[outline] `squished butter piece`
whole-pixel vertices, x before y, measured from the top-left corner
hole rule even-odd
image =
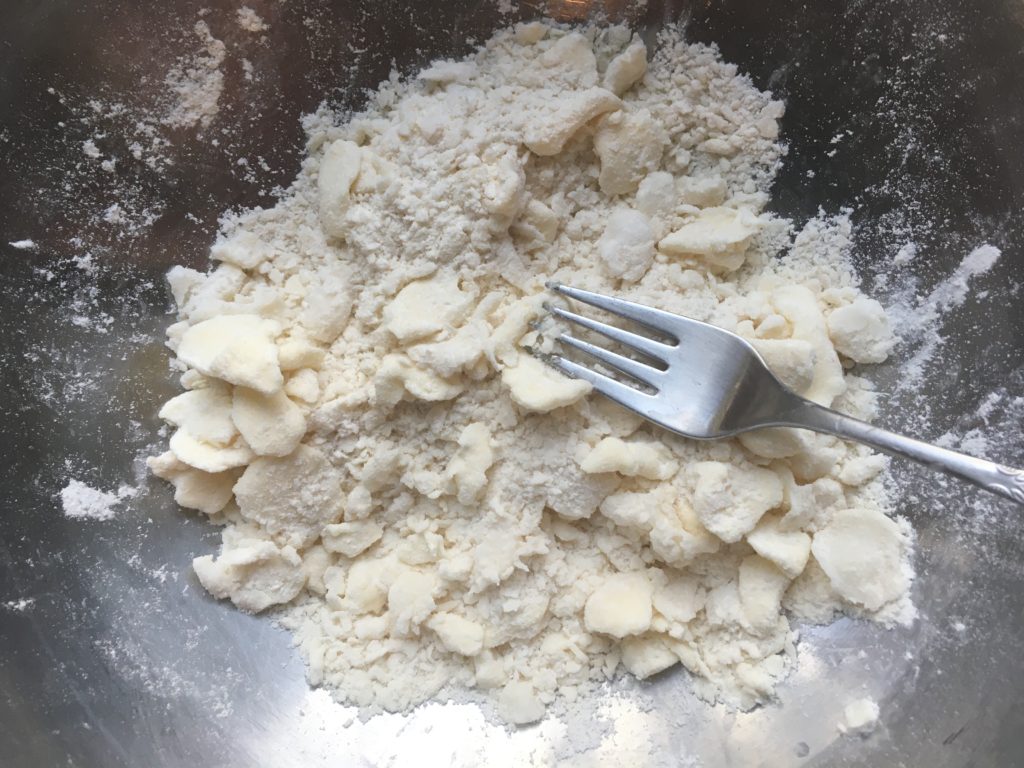
[[[279,330],[278,324],[255,315],[240,314],[217,316],[189,327],[183,334],[177,351],[178,359],[208,376],[241,386],[245,386],[270,395],[281,388],[284,382],[278,362],[278,354],[274,339]]]
[[[796,578],[806,566],[811,550],[811,536],[801,531],[787,531],[779,527],[779,519],[775,517],[764,517],[755,529],[747,534],[746,540],[759,555],[775,564],[790,579]]]
[[[558,154],[573,135],[581,128],[599,115],[621,108],[621,101],[612,93],[600,87],[593,87],[585,91],[573,93],[567,96],[554,111],[531,122],[524,138],[524,142],[531,151],[540,156],[549,156]]]
[[[770,470],[758,467],[740,467],[728,463],[709,461],[693,464],[693,473],[696,480],[693,501],[693,506],[703,525],[711,532],[727,543],[736,542],[754,528],[764,513],[780,504],[783,500],[782,482],[776,474]]]
[[[361,148],[353,142],[345,140],[337,140],[328,146],[321,161],[318,179],[319,214],[321,226],[326,234],[333,237],[343,237],[347,230],[347,223],[344,215],[348,207],[352,188],[360,172],[362,157]]]
[[[621,53],[611,60],[606,69],[603,80],[604,87],[619,96],[624,93],[644,75],[647,69],[647,48],[641,40],[636,39]]]
[[[679,468],[678,463],[667,448],[660,443],[653,441],[647,442],[635,441],[627,442],[615,437],[605,437],[588,454],[581,463],[581,468],[587,473],[615,472],[627,476],[637,476],[652,480],[666,480],[675,475]]]
[[[459,449],[448,464],[447,475],[453,480],[460,503],[469,504],[476,500],[487,484],[487,471],[495,460],[491,444],[491,434],[489,429],[484,423],[473,423],[464,428],[458,439]]]
[[[472,297],[460,289],[457,277],[453,275],[438,275],[431,278],[413,282],[404,287],[384,310],[384,325],[400,342],[407,343],[431,336],[459,321],[468,310]]]
[[[234,392],[231,416],[241,435],[257,455],[276,456],[285,456],[296,448],[306,431],[305,419],[301,411],[282,390],[268,396],[244,387],[237,387]]]
[[[197,510],[209,515],[213,515],[221,511],[229,502],[233,493],[232,488],[241,473],[240,469],[229,470],[218,473],[210,473],[195,469],[177,459],[170,450],[159,456],[147,458],[147,465],[154,475],[170,482],[175,488],[174,501],[183,507]]]
[[[545,68],[547,76],[559,79],[569,85],[579,88],[593,87],[597,82],[597,62],[590,41],[579,32],[570,32],[553,43],[539,58],[539,63]]]
[[[740,566],[738,578],[738,592],[743,612],[750,627],[755,631],[764,631],[770,629],[778,622],[782,597],[789,583],[789,578],[771,562],[759,555],[751,555],[744,559]]]
[[[395,405],[408,395],[409,398],[431,402],[450,400],[459,395],[464,389],[464,384],[457,380],[451,380],[440,377],[427,368],[416,366],[405,355],[391,354],[384,358],[374,379],[374,396],[376,401],[383,405]]]
[[[644,214],[632,209],[622,208],[612,213],[606,224],[604,232],[597,242],[597,252],[605,272],[612,277],[617,277],[629,282],[636,282],[646,273],[655,257],[655,235],[650,222]]]
[[[587,599],[584,612],[584,623],[589,631],[605,634],[620,638],[645,632],[651,625],[653,589],[649,580],[643,572],[616,573],[607,577]]]
[[[502,382],[508,387],[511,397],[517,404],[530,411],[546,412],[575,403],[587,395],[592,389],[592,385],[582,380],[569,378],[560,374],[527,353],[520,353],[516,364],[502,369]]]
[[[216,446],[223,447],[232,442],[239,433],[231,419],[231,395],[230,388],[218,383],[212,383],[208,386],[185,392],[169,400],[161,409],[159,413],[160,418],[184,430],[198,440]]]
[[[255,454],[242,440],[227,446],[216,446],[196,439],[184,429],[178,429],[170,439],[169,448],[179,460],[188,465],[206,472],[215,473],[246,465],[254,458]]]
[[[801,392],[805,397],[826,407],[830,406],[835,398],[846,390],[842,366],[829,338],[826,322],[814,293],[807,287],[800,285],[790,285],[775,289],[771,295],[771,300],[779,313],[791,324],[793,337],[808,342],[813,349],[814,355],[813,377],[811,383]]]
[[[475,656],[483,650],[484,630],[480,624],[449,612],[440,612],[435,614],[427,621],[426,626],[437,634],[443,646],[450,651],[465,656]]]
[[[639,679],[645,679],[666,669],[679,662],[679,657],[670,649],[662,638],[655,635],[649,635],[627,637],[622,640],[621,649],[623,666],[632,674]]]
[[[748,210],[723,207],[715,207],[702,210],[695,219],[662,239],[657,247],[666,254],[700,256],[713,267],[731,271],[742,265],[750,238],[759,230],[761,223],[755,214]]]
[[[194,559],[193,568],[204,588],[218,599],[229,598],[241,610],[257,613],[273,605],[287,603],[297,596],[305,584],[306,578],[300,567],[301,559],[291,546],[280,548],[272,542],[256,539],[243,541],[232,547],[225,545],[218,557],[205,556]]]
[[[871,610],[875,610],[903,595],[909,586],[902,565],[903,538],[895,522],[879,512],[862,509],[851,509],[837,512],[826,526],[813,537],[812,552],[834,588],[843,598]]]
[[[850,304],[833,310],[828,319],[828,332],[836,350],[858,363],[879,363],[885,360],[895,343],[884,309],[878,301],[864,297],[859,297]]]
[[[594,147],[601,164],[599,184],[603,192],[609,195],[634,193],[642,179],[659,168],[662,155],[669,142],[668,133],[654,119],[648,110],[639,110],[634,112],[616,111],[602,119],[594,137]]]
[[[355,557],[362,553],[379,540],[383,534],[383,528],[376,522],[369,520],[354,520],[325,526],[322,533],[323,546],[329,551],[345,555],[347,557]]]
[[[304,548],[316,540],[324,526],[334,522],[341,516],[343,496],[337,472],[318,449],[302,444],[287,457],[258,457],[250,464],[233,488],[242,517],[260,525],[271,535],[296,548]]]

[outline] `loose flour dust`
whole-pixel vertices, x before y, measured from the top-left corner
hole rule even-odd
[[[307,660],[310,680],[361,706],[403,711],[447,686],[490,692],[506,721],[537,721],[556,698],[573,699],[623,668],[641,679],[682,662],[702,696],[746,709],[766,699],[794,661],[793,619],[826,622],[840,612],[891,623],[911,620],[908,526],[888,516],[884,458],[826,436],[780,429],[708,444],[670,437],[551,371],[522,349],[549,345],[542,310],[547,279],[616,294],[719,325],[749,338],[781,378],[810,399],[866,419],[875,412],[871,383],[845,372],[851,364],[883,361],[894,343],[883,307],[860,293],[849,260],[849,223],[844,217],[815,219],[799,232],[763,210],[784,148],[777,139],[783,106],[719,59],[714,48],[684,43],[677,29],[663,34],[654,56],[623,27],[565,30],[532,22],[498,34],[464,61],[437,61],[406,83],[395,77],[382,85],[365,111],[340,124],[327,110],[308,118],[308,158],[289,194],[274,207],[230,218],[211,255],[220,264],[207,274],[176,267],[169,275],[181,319],[167,332],[186,391],[166,404],[160,415],[177,428],[167,452],[149,461],[153,472],[175,484],[175,499],[225,525],[220,554],[195,559],[194,569],[206,589],[250,612],[274,608]]]

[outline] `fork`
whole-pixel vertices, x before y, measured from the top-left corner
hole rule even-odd
[[[549,364],[569,376],[590,382],[596,391],[650,421],[677,434],[698,440],[726,438],[748,431],[772,427],[802,428],[863,443],[883,452],[914,460],[1024,505],[1024,472],[884,430],[817,404],[795,394],[773,374],[752,345],[734,333],[697,321],[644,305],[556,283],[548,283],[549,290],[633,322],[673,340],[666,342],[601,322],[547,303],[545,309],[563,320],[599,334],[658,363],[654,365],[624,356],[562,332],[556,340],[629,377],[652,391],[647,392],[556,354],[539,355]]]

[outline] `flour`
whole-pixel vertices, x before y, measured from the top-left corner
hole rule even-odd
[[[538,721],[556,699],[574,701],[623,669],[643,679],[682,662],[704,698],[747,709],[767,699],[794,662],[792,618],[829,622],[837,612],[889,622],[912,620],[909,526],[886,516],[885,459],[827,436],[775,429],[727,441],[696,443],[666,434],[544,367],[525,347],[551,351],[554,326],[543,310],[548,279],[615,294],[719,325],[750,339],[780,378],[810,399],[865,419],[874,415],[871,383],[846,371],[850,363],[884,360],[894,340],[883,308],[860,294],[849,260],[850,226],[847,218],[821,216],[794,234],[791,223],[764,212],[783,151],[777,132],[783,106],[718,59],[716,49],[682,42],[678,29],[665,32],[650,63],[643,43],[623,27],[568,30],[531,22],[500,33],[463,61],[437,61],[406,83],[394,76],[381,85],[365,111],[341,122],[325,108],[306,120],[309,156],[291,191],[273,208],[228,217],[210,256],[221,264],[207,274],[176,266],[168,276],[181,318],[167,333],[185,389],[160,412],[176,429],[167,452],[149,461],[153,472],[175,484],[175,500],[225,525],[220,554],[195,559],[195,572],[209,592],[253,613],[274,607],[307,661],[309,680],[360,706],[401,712],[446,690],[476,689],[511,723]]]
[[[986,243],[970,251],[951,274],[934,287],[927,296],[921,297],[912,296],[893,304],[890,309],[895,325],[899,328],[903,343],[913,349],[913,353],[902,368],[904,374],[899,385],[902,390],[910,390],[917,386],[924,375],[927,363],[932,360],[945,341],[938,331],[940,318],[963,304],[968,299],[971,280],[989,271],[999,260],[1001,253],[999,249]]]
[[[838,728],[841,733],[864,736],[874,731],[877,726],[880,712],[879,705],[871,698],[862,698],[853,701],[846,705],[843,712],[843,720],[839,723]]]
[[[236,14],[237,23],[244,31],[252,33],[258,33],[266,31],[269,27],[259,15],[251,8],[247,6],[240,7]]]
[[[202,44],[202,51],[181,61],[166,75],[165,82],[173,97],[173,102],[163,122],[172,128],[207,127],[218,112],[218,104],[223,88],[224,75],[220,68],[226,58],[226,47],[222,41],[214,38],[206,22],[198,21],[194,26],[194,32]]]
[[[71,479],[60,493],[63,512],[68,518],[85,518],[97,520],[108,520],[114,517],[117,507],[126,499],[135,495],[136,490],[128,486],[122,486],[115,492],[108,492],[93,488],[75,479]]]

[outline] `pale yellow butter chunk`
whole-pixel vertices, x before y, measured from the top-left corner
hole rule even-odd
[[[666,447],[655,441],[637,441],[627,442],[615,437],[608,437],[603,439],[589,452],[580,465],[583,471],[590,474],[608,472],[616,472],[622,475],[633,477],[641,477],[652,480],[666,480],[675,475],[679,468],[678,463]]]
[[[695,219],[663,238],[658,244],[658,250],[670,255],[699,256],[712,267],[732,272],[744,263],[746,250],[752,237],[761,227],[761,222],[751,210],[722,207],[702,209]]]
[[[324,152],[318,175],[318,192],[319,214],[321,226],[326,234],[333,237],[343,237],[346,233],[348,226],[345,216],[349,204],[352,188],[359,175],[362,159],[362,149],[352,141],[338,140],[330,144]]]
[[[564,97],[561,102],[553,111],[530,121],[523,141],[531,151],[540,156],[549,156],[558,154],[577,131],[589,122],[600,115],[621,108],[621,101],[612,93],[600,87],[594,87],[583,91],[572,93]]]
[[[504,368],[501,375],[503,384],[508,387],[511,398],[519,405],[528,410],[538,412],[546,412],[573,404],[587,395],[592,389],[592,385],[582,380],[569,378],[553,370],[547,365],[527,353],[520,353],[517,361],[514,365]]]
[[[233,488],[239,508],[243,517],[262,526],[268,533],[297,548],[303,548],[316,540],[325,526],[336,521],[341,516],[342,493],[337,472],[320,451],[313,447],[301,445],[287,457],[258,457],[250,464]]]
[[[257,455],[272,456],[284,456],[290,454],[300,442],[306,430],[305,418],[300,410],[282,390],[268,396],[242,386],[234,389],[231,417],[245,441]]]
[[[586,601],[584,613],[584,624],[589,631],[605,634],[620,638],[645,632],[651,626],[653,588],[646,575],[640,572],[610,574],[595,590]]]
[[[434,84],[443,85],[458,82],[464,82],[472,78],[477,73],[477,66],[472,62],[443,60],[435,62],[417,74],[417,79]]]
[[[316,371],[309,369],[301,369],[293,372],[286,382],[284,392],[290,397],[308,404],[314,404],[320,397],[320,383]]]
[[[879,512],[863,509],[851,509],[837,512],[826,526],[813,537],[812,548],[814,557],[827,575],[832,586],[843,598],[871,610],[875,610],[901,597],[909,586],[903,567],[904,538],[897,523]]]
[[[810,289],[802,285],[787,285],[774,290],[771,295],[771,300],[777,310],[791,324],[793,337],[807,342],[812,346],[814,361],[812,382],[801,392],[805,397],[826,407],[830,406],[835,398],[847,390],[841,363],[829,337],[827,326],[816,296]]]
[[[803,339],[790,338],[786,339],[754,339],[750,342],[777,378],[784,384],[799,394],[808,390],[814,380],[815,368],[815,354],[814,345]]]
[[[256,456],[243,440],[237,440],[228,446],[218,446],[198,440],[184,429],[178,429],[169,440],[169,448],[180,461],[202,471],[216,473],[248,464]]]
[[[885,360],[896,343],[884,309],[878,301],[861,296],[848,305],[833,310],[828,318],[828,330],[830,338],[838,352],[859,363],[879,363]]]
[[[609,217],[603,234],[597,242],[597,253],[604,270],[609,276],[631,282],[639,280],[648,270],[655,257],[655,235],[649,219],[640,211],[625,208],[617,210]]]
[[[426,620],[435,609],[434,594],[439,584],[436,575],[415,570],[407,570],[400,574],[389,587],[387,601],[389,618],[393,628],[399,634],[407,634]]]
[[[209,515],[217,514],[228,504],[233,494],[233,487],[242,470],[237,469],[215,473],[211,473],[196,469],[180,461],[170,450],[158,456],[147,458],[147,465],[154,475],[170,482],[175,488],[174,501],[183,507],[197,510]]]
[[[632,674],[639,679],[645,679],[665,670],[679,662],[679,657],[668,647],[663,638],[656,635],[629,636],[622,640],[621,649],[623,666]]]
[[[177,350],[177,356],[181,361],[207,375],[236,385],[249,387],[271,395],[283,386],[284,380],[279,366],[277,349],[274,339],[280,330],[278,324],[255,315],[240,314],[216,316],[192,326],[184,332]]]
[[[438,612],[428,619],[425,625],[436,634],[445,648],[450,651],[465,656],[476,656],[483,650],[484,630],[480,624],[453,613],[447,612]]]
[[[377,523],[371,520],[357,520],[338,523],[325,526],[322,533],[322,542],[325,549],[331,552],[335,552],[350,557],[356,557],[377,542],[383,536],[383,528]]]
[[[392,353],[384,358],[374,378],[374,396],[376,401],[383,405],[393,405],[405,398],[434,402],[449,400],[457,396],[464,390],[465,386],[460,380],[449,378],[442,378],[429,369],[415,365],[407,356]]]
[[[250,270],[256,269],[262,263],[273,256],[274,249],[262,240],[253,232],[243,230],[233,233],[230,237],[218,239],[210,249],[210,258],[233,264],[241,269]]]
[[[665,130],[652,116],[648,110],[626,111],[619,110],[603,118],[594,136],[594,148],[600,162],[599,187],[608,195],[635,193],[641,181],[650,173],[658,170],[664,150],[669,145],[669,137]]]
[[[197,440],[216,446],[226,446],[236,438],[238,432],[231,418],[231,388],[213,382],[211,385],[182,393],[165,403],[159,412],[160,418],[182,429]]]
[[[585,88],[597,85],[597,61],[590,42],[586,37],[577,32],[570,32],[556,41],[540,56],[539,61],[548,75],[574,87]]]
[[[774,564],[791,579],[796,577],[804,570],[811,552],[811,537],[802,531],[794,530],[785,530],[779,527],[779,519],[775,517],[764,517],[755,529],[747,534],[746,540],[757,553]]]
[[[758,632],[772,628],[778,621],[781,608],[781,599],[791,579],[771,562],[759,555],[751,555],[744,559],[740,566],[738,580],[738,592],[744,615],[751,628]]]
[[[674,624],[685,624],[695,618],[703,606],[705,591],[699,587],[696,577],[687,575],[673,577],[655,591],[653,597],[653,606],[660,616]]]
[[[519,725],[530,723],[539,720],[544,716],[546,709],[545,705],[537,696],[534,686],[527,681],[514,681],[506,684],[498,696],[498,712],[508,722]]]
[[[459,449],[448,464],[447,473],[454,483],[460,503],[469,504],[476,500],[487,484],[487,472],[494,460],[494,454],[491,445],[491,434],[488,427],[481,423],[473,423],[464,428],[458,439]]]
[[[384,310],[384,327],[401,342],[405,343],[429,337],[449,327],[463,318],[468,310],[473,297],[460,289],[458,279],[455,275],[446,274],[413,282],[403,288]]]
[[[611,60],[606,68],[603,80],[603,86],[608,90],[620,96],[644,76],[647,69],[647,48],[641,40],[636,39],[623,51]]]
[[[770,470],[753,466],[745,467],[711,461],[694,464],[692,470],[696,481],[693,498],[693,506],[701,522],[709,531],[728,543],[736,542],[754,528],[765,512],[780,505],[783,499],[782,483],[778,476]]]
[[[322,366],[325,356],[324,350],[306,340],[298,338],[284,340],[278,347],[279,365],[283,371],[289,371],[306,368],[317,370]]]
[[[204,556],[193,559],[193,568],[200,582],[209,593],[220,599],[229,598],[236,606],[245,611],[257,613],[271,606],[291,602],[305,586],[306,576],[300,567],[301,559],[291,546],[280,547],[269,541],[255,539],[243,541],[232,547],[225,545],[218,557]]]

